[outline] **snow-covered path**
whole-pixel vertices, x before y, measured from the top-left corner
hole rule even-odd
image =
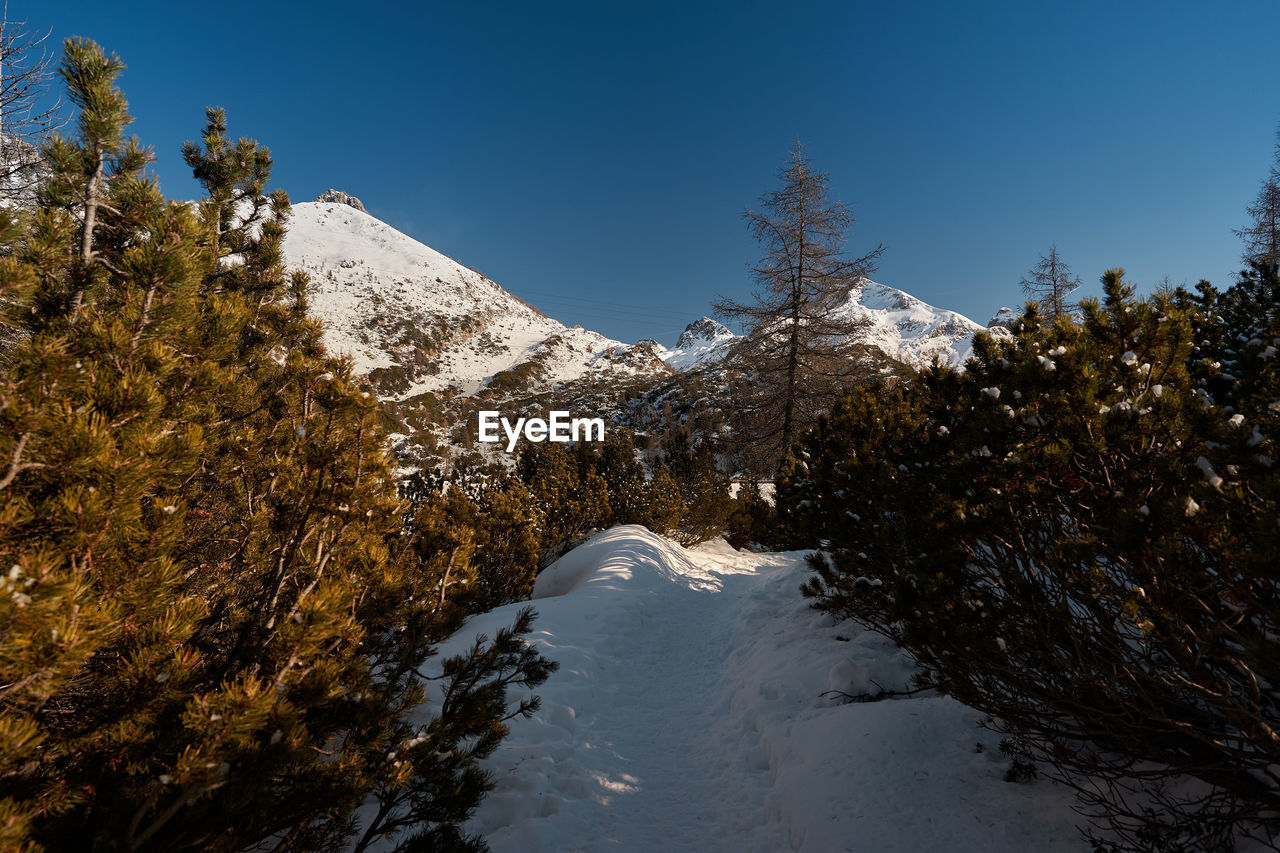
[[[812,612],[796,590],[806,573],[799,554],[741,554],[720,540],[687,550],[638,527],[619,527],[598,535],[541,574],[534,593],[539,614],[532,640],[562,667],[539,691],[544,705],[532,719],[513,721],[511,735],[486,763],[497,784],[467,828],[485,836],[494,851],[858,851],[977,850],[981,851],[1084,851],[1066,793],[1043,781],[1028,785],[1006,784],[997,738],[976,726],[980,715],[948,699],[923,697],[862,704],[841,704],[820,694],[834,688],[850,693],[907,687],[909,664],[897,650],[880,638]],[[474,618],[455,640],[460,646],[511,621],[516,605]]]
[[[683,839],[690,849],[720,850],[725,838],[723,792],[720,746],[715,732],[718,677],[731,648],[733,596],[679,585],[666,595],[645,595],[637,598],[632,619],[614,621],[617,630],[606,632],[595,649],[594,662],[597,682],[609,679],[614,687],[608,694],[591,689],[596,703],[575,748],[581,763],[602,786],[594,800],[604,805],[591,837],[578,840],[585,850],[593,841],[611,839],[648,850],[661,849],[674,838]],[[659,675],[662,684],[655,686],[653,675]]]

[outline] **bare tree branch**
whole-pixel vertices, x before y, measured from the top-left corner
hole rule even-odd
[[[48,170],[40,147],[44,139],[66,123],[62,99],[53,96],[54,54],[49,43],[51,32],[34,33],[28,29],[26,20],[13,21],[8,18],[6,3],[0,17],[0,203],[29,204]]]
[[[852,259],[844,253],[845,235],[854,219],[846,204],[829,199],[828,175],[814,170],[799,143],[779,175],[783,188],[762,195],[760,211],[747,210],[744,214],[750,232],[765,250],[764,258],[750,268],[757,287],[750,304],[722,298],[714,306],[720,316],[738,321],[745,330],[725,363],[738,377],[735,398],[739,402],[733,452],[754,473],[768,476],[802,430],[813,424],[847,388],[867,378],[867,362],[849,347],[870,324],[844,310],[851,297],[871,273],[883,247]]]

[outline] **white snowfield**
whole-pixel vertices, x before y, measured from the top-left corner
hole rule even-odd
[[[484,835],[496,853],[592,851],[788,851],[981,851],[985,853],[1086,850],[1067,791],[1049,782],[1007,783],[997,736],[979,727],[980,714],[952,700],[927,694],[867,703],[843,703],[821,694],[836,689],[850,694],[909,688],[910,663],[890,642],[812,611],[796,589],[807,574],[801,554],[740,554],[721,539],[687,550],[640,527],[626,525],[599,534],[540,574],[534,593],[539,614],[531,640],[562,667],[537,691],[544,703],[534,717],[511,722],[511,734],[485,764],[497,783],[466,829]],[[479,632],[492,636],[523,605],[510,605],[472,619],[442,652],[459,653]]]

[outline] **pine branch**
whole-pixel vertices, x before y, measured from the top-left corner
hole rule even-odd
[[[27,431],[18,440],[11,455],[10,463],[4,476],[0,480],[0,489],[8,488],[20,472],[28,470],[39,469],[47,467],[45,463],[22,462],[22,456],[26,446],[33,433]]]

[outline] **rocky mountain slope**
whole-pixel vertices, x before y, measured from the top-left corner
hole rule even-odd
[[[677,371],[688,370],[715,363],[723,359],[727,353],[729,347],[738,336],[722,324],[708,317],[704,316],[687,326],[678,339],[674,348],[668,349],[657,344],[654,349],[662,360]]]
[[[0,207],[28,207],[34,203],[37,191],[44,185],[50,174],[49,166],[38,148],[22,139],[7,135],[0,135]]]
[[[509,293],[482,274],[461,265],[364,212],[358,200],[332,190],[321,197],[336,200],[295,204],[284,249],[288,265],[306,271],[312,279],[311,311],[326,324],[326,341],[331,351],[351,355],[357,372],[369,375],[385,399],[403,399],[429,392],[474,396],[484,389],[548,390],[583,377],[624,379],[638,375],[671,372],[647,347],[629,346],[578,326],[568,327]]]
[[[900,290],[872,281],[866,281],[854,294],[843,310],[850,316],[868,320],[871,325],[863,341],[878,346],[888,355],[914,367],[925,367],[936,358],[946,365],[962,366],[972,352],[972,336],[984,327],[956,312],[932,306]]]
[[[399,427],[402,456],[423,462],[473,444],[476,410],[496,408],[531,415],[554,407],[590,411],[645,433],[665,425],[650,423],[654,410],[678,419],[693,416],[681,408],[683,398],[717,409],[723,383],[717,380],[715,368],[738,337],[729,328],[705,316],[690,324],[671,348],[648,338],[632,345],[551,318],[475,270],[467,268],[370,215],[355,197],[332,189],[315,202],[295,204],[284,247],[287,263],[311,275],[310,310],[325,323],[329,350],[351,356],[357,373],[367,376]],[[869,322],[861,342],[881,349],[893,361],[921,368],[936,359],[951,365],[962,365],[981,326],[956,312],[938,309],[892,287],[866,280],[840,311]]]
[[[326,323],[328,343],[333,350],[351,355],[359,372],[369,374],[386,398],[404,398],[427,391],[474,395],[486,389],[550,390],[576,380],[659,376],[719,361],[736,335],[707,316],[690,324],[671,349],[649,339],[631,346],[577,326],[568,327],[519,299],[474,269],[468,269],[368,214],[356,198],[332,189],[315,202],[295,204],[285,250],[288,262],[312,275],[312,310]],[[889,357],[920,367],[938,357],[945,363],[960,366],[970,353],[972,335],[984,327],[956,312],[940,309],[887,285],[867,280],[841,310],[871,323],[863,341],[880,347]]]
[[[917,368],[928,366],[936,358],[946,365],[961,367],[972,352],[972,335],[984,328],[960,313],[932,306],[900,290],[867,279],[852,291],[849,301],[838,310],[841,315],[867,321],[869,327],[860,337],[861,342],[876,346],[892,359]],[[723,325],[706,316],[688,326],[673,349],[659,352],[666,362],[679,371],[712,364],[721,359],[737,336]]]

